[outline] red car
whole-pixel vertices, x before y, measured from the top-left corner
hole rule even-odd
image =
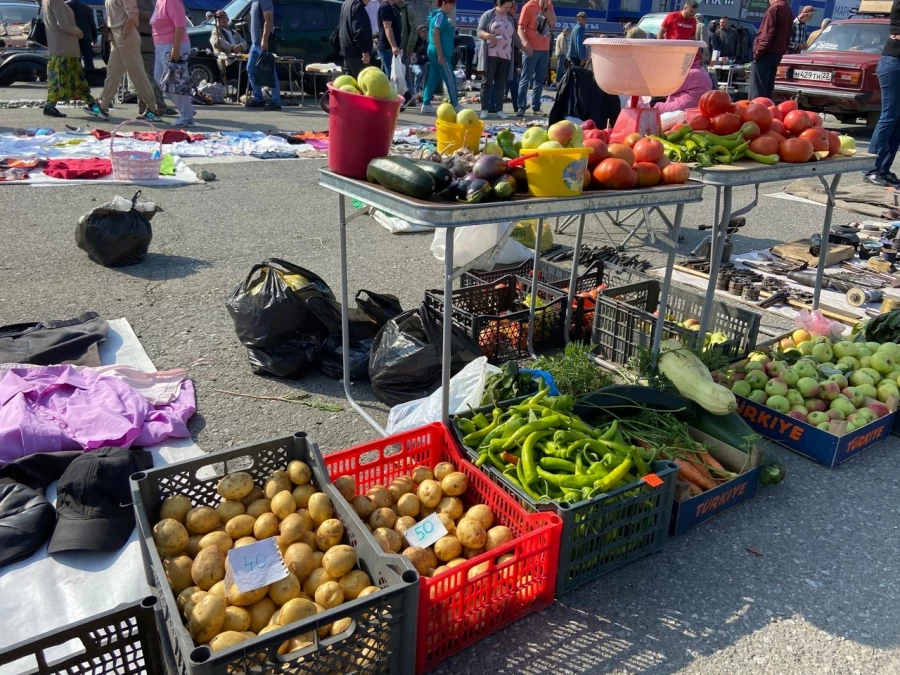
[[[881,98],[876,69],[884,45],[889,35],[889,18],[879,18],[855,18],[832,22],[803,53],[784,55],[776,73],[775,96],[776,101],[797,98],[803,109],[833,114],[842,122],[854,122],[864,117],[866,124],[874,126],[880,114]]]

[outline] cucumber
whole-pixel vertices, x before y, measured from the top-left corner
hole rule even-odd
[[[452,172],[441,164],[426,160],[413,160],[414,164],[427,172],[431,176],[434,181],[434,189],[436,193],[440,193],[450,186],[454,178]]]
[[[373,159],[367,167],[367,179],[397,193],[423,200],[428,200],[433,197],[435,190],[435,181],[429,173],[408,159],[401,157],[385,157]]]

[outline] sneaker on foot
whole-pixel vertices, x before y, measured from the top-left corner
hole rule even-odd
[[[101,109],[97,103],[93,103],[84,106],[84,110],[89,114],[104,120],[109,120],[109,114]]]
[[[424,114],[433,114],[436,112],[435,109],[432,105],[427,104],[423,104],[421,108],[421,113]]]
[[[171,124],[172,127],[176,127],[180,128],[191,127],[195,126],[193,119],[185,119],[179,118],[174,121]]]
[[[496,114],[500,120],[505,120],[509,117],[508,116],[505,112],[499,110]]]
[[[878,172],[873,172],[865,175],[863,180],[867,183],[877,186],[882,187],[892,187],[888,181],[886,174],[876,173]]]
[[[524,109],[518,109],[520,110],[516,111],[515,116],[518,118],[523,118],[525,114],[525,113]]]
[[[252,99],[250,99],[243,105],[247,108],[263,108],[265,105],[264,101]]]
[[[60,118],[64,118],[67,116],[58,110],[55,106],[45,105],[43,109],[43,115],[53,117]]]
[[[485,110],[482,110],[479,116],[481,120],[485,120],[489,119],[491,115],[492,114]]]
[[[533,114],[536,115],[541,115],[543,114],[540,108],[534,108],[533,110]]]
[[[278,111],[282,110],[282,105],[275,103],[270,100],[264,105],[264,109],[270,111]]]
[[[881,176],[887,185],[887,186],[895,189],[900,188],[900,179],[892,172],[887,172]]]
[[[151,122],[161,122],[161,117],[157,114],[147,109],[144,114],[140,116],[140,120],[141,119]]]

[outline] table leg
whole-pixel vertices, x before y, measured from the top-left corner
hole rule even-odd
[[[670,248],[667,259],[666,268],[662,286],[652,344],[652,353],[654,361],[658,357],[663,331],[671,282],[677,251],[677,243],[683,215],[684,205],[679,203],[676,208],[672,231],[672,238],[673,244]]]
[[[836,174],[833,178],[830,186],[825,178],[821,176],[819,178],[825,188],[828,198],[823,225],[820,251],[816,275],[816,280],[813,297],[812,308],[815,311],[818,307],[826,263],[829,247],[829,238],[831,227],[834,205],[836,191],[841,178],[842,174]]]
[[[578,273],[579,262],[582,245],[583,232],[585,223],[586,216],[583,212],[578,218],[578,222],[575,245],[573,253],[573,260],[570,279],[567,302],[564,315],[563,332],[565,345],[570,342],[570,330],[569,330],[573,304],[576,292],[576,284]],[[576,333],[580,336],[581,326],[575,326]]]
[[[346,197],[340,193],[338,197],[339,221],[340,260],[342,343],[343,371],[343,383],[345,395],[351,406],[377,431],[383,436],[387,435],[386,431],[355,401],[351,391],[349,311],[347,250],[346,231],[347,222],[346,213]]]
[[[529,311],[528,338],[527,339],[528,350],[532,357],[537,358],[533,345],[534,328],[537,296],[537,284],[540,255],[542,232],[544,224],[544,219],[539,217],[536,233],[536,237],[533,260],[532,284]]]
[[[452,358],[452,298],[454,243],[455,228],[446,228],[445,233],[445,246],[444,295],[443,339],[442,352],[442,400],[441,405],[442,415],[441,419],[444,424],[449,425],[449,394],[451,374]]]
[[[704,310],[701,318],[699,331],[696,344],[703,345],[709,325],[711,313],[711,308],[715,295],[715,287],[728,228],[728,223],[731,217],[732,203],[732,186],[725,186],[723,190],[721,219],[714,220],[710,250],[710,263],[709,280],[704,305]]]

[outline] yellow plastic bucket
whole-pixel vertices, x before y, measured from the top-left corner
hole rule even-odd
[[[534,197],[567,197],[580,195],[583,190],[584,173],[587,169],[587,159],[593,148],[551,148],[548,149],[522,150],[523,153],[538,153],[538,157],[524,161],[530,195]]]
[[[484,123],[479,120],[477,125],[468,126],[456,123],[450,123],[440,120],[436,120],[436,137],[437,153],[442,154],[449,154],[465,146],[474,153],[480,149],[482,135],[484,130]]]

